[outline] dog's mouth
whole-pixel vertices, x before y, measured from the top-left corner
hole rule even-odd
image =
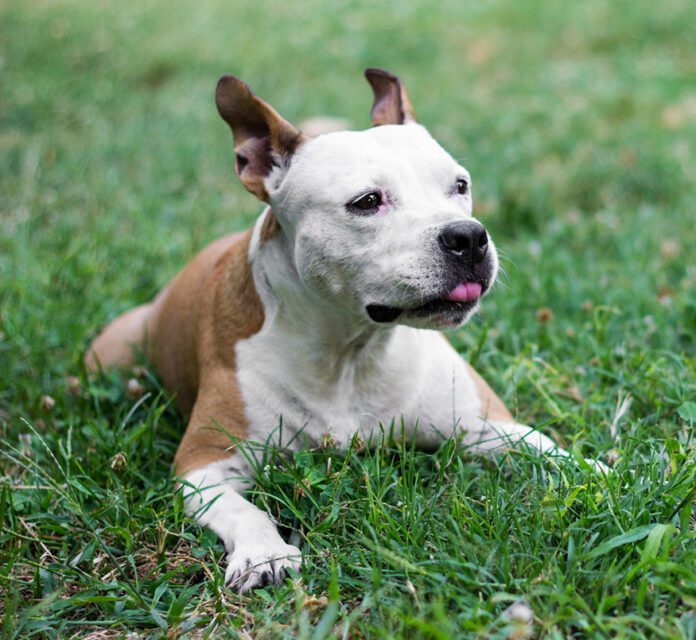
[[[367,313],[371,320],[378,323],[386,323],[395,322],[403,313],[421,320],[436,316],[451,317],[463,317],[477,305],[487,286],[479,282],[471,281],[466,281],[458,284],[454,289],[419,306],[401,308],[387,305],[371,304],[366,306]]]

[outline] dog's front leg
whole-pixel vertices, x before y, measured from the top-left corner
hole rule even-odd
[[[552,458],[575,459],[568,451],[556,444],[553,440],[536,430],[512,420],[506,420],[502,421],[479,418],[479,425],[472,429],[463,426],[464,435],[463,442],[475,450],[483,453],[495,455],[511,449],[520,449],[529,448]],[[600,461],[586,457],[584,461],[597,471],[605,473],[609,471],[608,467]]]
[[[228,565],[226,571],[225,582],[242,593],[270,584],[279,584],[284,580],[288,568],[299,569],[301,557],[299,549],[284,542],[269,515],[245,499],[241,494],[249,482],[243,475],[246,471],[243,457],[237,452],[229,459],[208,464],[185,475],[182,489],[187,513],[199,523],[215,532],[225,545]]]
[[[495,393],[480,375],[469,365],[465,363],[469,375],[474,383],[480,403],[480,415],[477,426],[472,429],[467,429],[467,425],[461,425],[465,433],[464,442],[477,450],[486,453],[495,454],[511,448],[529,447],[541,453],[554,457],[571,458],[571,454],[542,433],[527,426],[516,422],[510,413]],[[599,461],[588,459],[587,462],[597,470],[606,471],[606,467]]]
[[[252,469],[243,454],[233,447],[233,439],[243,439],[247,436],[244,416],[234,377],[226,373],[220,379],[208,377],[205,392],[198,397],[188,426],[176,455],[175,466],[182,483],[186,512],[199,523],[212,529],[224,543],[227,555],[226,583],[243,593],[268,584],[281,584],[289,568],[300,569],[301,557],[299,548],[285,543],[269,515],[245,499],[241,493],[250,486]]]
[[[467,445],[480,452],[490,454],[496,454],[511,449],[520,449],[528,447],[541,453],[553,456],[570,457],[569,453],[548,437],[538,431],[512,420],[492,420],[488,418],[482,417],[477,425],[472,428],[468,425],[462,425],[462,430],[464,434],[463,442]]]

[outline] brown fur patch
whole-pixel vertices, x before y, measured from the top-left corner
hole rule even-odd
[[[246,238],[248,232],[230,235],[213,242],[196,255],[158,295],[153,305],[153,319],[150,323],[149,354],[168,391],[176,394],[175,401],[180,412],[185,415],[190,413],[198,393],[200,372],[205,365],[198,348],[198,327],[205,303],[207,287],[216,270],[229,251]]]
[[[267,214],[266,214],[261,227],[259,239],[263,243],[277,236],[281,229],[280,225],[275,215],[272,210],[268,210]]]

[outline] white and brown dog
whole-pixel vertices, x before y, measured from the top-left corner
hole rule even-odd
[[[420,447],[431,449],[453,434],[480,451],[493,452],[522,441],[542,452],[566,455],[550,438],[517,423],[489,387],[437,331],[458,327],[470,318],[495,280],[498,263],[495,247],[482,224],[472,217],[471,181],[468,173],[418,123],[400,80],[384,70],[368,69],[365,74],[374,92],[371,130],[343,131],[307,138],[233,75],[220,78],[215,97],[220,114],[232,129],[236,171],[245,187],[268,205],[250,231],[219,239],[196,256],[153,301],[116,318],[95,340],[86,356],[89,367],[131,365],[134,348],[144,345],[166,387],[175,395],[179,410],[191,418],[175,459],[176,472],[183,480],[187,510],[222,539],[228,553],[227,581],[243,592],[282,580],[288,567],[300,567],[300,550],[284,542],[270,517],[242,497],[243,480],[251,474],[244,456],[232,446],[230,437],[264,442],[282,420],[284,434],[301,432],[312,442],[328,432],[343,446],[358,432],[365,438],[394,419]]]

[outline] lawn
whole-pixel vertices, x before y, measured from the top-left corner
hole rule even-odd
[[[221,637],[382,638],[696,638],[696,191],[696,3],[685,0],[562,3],[537,0],[339,2],[335,0],[291,2],[5,0],[0,7],[0,629],[5,638]],[[255,501],[271,511],[300,543],[305,559],[301,574],[282,586],[241,597],[223,587],[224,553],[215,537],[185,518],[170,466],[183,424],[151,371],[138,368],[130,379],[111,374],[89,382],[82,366],[83,351],[98,327],[121,311],[150,298],[198,249],[221,234],[250,226],[261,208],[233,176],[231,136],[215,110],[212,90],[223,71],[241,76],[292,121],[323,113],[347,118],[360,128],[367,126],[371,95],[361,73],[366,66],[383,66],[403,76],[420,120],[473,174],[475,213],[486,223],[502,253],[505,275],[473,323],[449,336],[524,422],[539,427],[565,447],[613,465],[606,478],[574,462],[561,463],[523,453],[488,462],[445,442],[435,455],[422,454],[385,435],[375,450],[340,452],[329,447],[286,457],[269,451],[260,462]],[[509,606],[520,601],[534,613],[533,623],[518,621]]]

